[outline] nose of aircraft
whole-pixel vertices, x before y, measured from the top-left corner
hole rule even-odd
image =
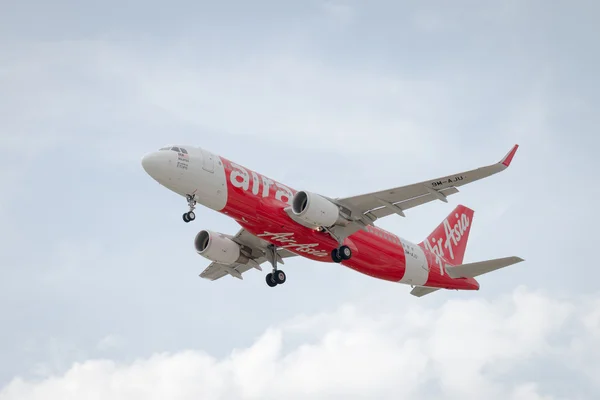
[[[144,156],[141,161],[142,166],[147,173],[152,177],[157,180],[166,167],[165,162],[166,161],[161,153],[162,152],[153,152]]]

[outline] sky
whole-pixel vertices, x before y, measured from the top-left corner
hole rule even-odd
[[[26,0],[0,3],[0,207],[0,400],[59,399],[296,399],[502,399],[521,400],[596,399],[600,393],[600,297],[597,253],[599,144],[600,51],[597,44],[599,3],[591,1],[324,1],[122,1]],[[509,170],[463,188],[446,203],[434,202],[378,221],[379,226],[418,243],[459,203],[476,210],[464,262],[516,255],[527,261],[482,277],[479,292],[440,291],[419,299],[409,295],[410,287],[373,279],[341,266],[294,258],[284,264],[288,282],[271,290],[260,271],[249,271],[241,281],[228,277],[211,283],[197,276],[210,262],[195,253],[192,240],[204,228],[233,235],[239,227],[225,216],[199,207],[195,222],[184,225],[185,200],[158,185],[141,169],[141,156],[172,142],[200,146],[297,189],[338,198],[412,183],[498,162],[516,142],[521,146]]]

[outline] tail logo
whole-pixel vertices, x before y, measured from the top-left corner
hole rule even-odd
[[[323,250],[318,250],[319,245],[318,243],[306,244],[301,244],[297,243],[293,237],[295,233],[274,233],[265,231],[265,232],[256,236],[263,238],[269,238],[273,241],[285,244],[279,247],[293,249],[293,251],[304,253],[315,256],[320,257],[325,257],[329,255],[329,253]]]
[[[443,222],[445,238],[439,238],[431,237],[431,244],[427,239],[424,243],[426,249],[433,253],[436,257],[436,262],[440,267],[440,271],[443,275],[443,258],[446,258],[445,248],[453,261],[455,257],[454,252],[454,247],[458,246],[464,236],[470,225],[470,220],[466,214],[460,214],[462,215],[455,214],[456,222],[452,227],[447,218]]]
[[[444,246],[449,252],[452,259],[454,259],[453,246],[457,246],[461,240],[470,224],[468,217],[463,213],[459,219],[458,214],[455,214],[457,221],[454,227],[450,227],[448,220],[444,220],[444,226],[446,239],[445,240]]]

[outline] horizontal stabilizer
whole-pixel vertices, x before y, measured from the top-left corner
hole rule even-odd
[[[472,278],[518,263],[524,261],[522,258],[513,256],[514,257],[509,257],[490,260],[447,267],[447,272],[450,277],[455,278],[459,278],[463,277],[468,278]]]
[[[416,287],[411,290],[410,294],[417,297],[421,297],[436,291],[440,289],[439,288],[429,287],[422,287],[418,286],[420,287]]]

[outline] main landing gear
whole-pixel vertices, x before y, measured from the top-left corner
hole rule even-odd
[[[273,267],[272,272],[267,274],[265,278],[266,282],[269,287],[274,287],[280,284],[285,283],[286,279],[286,274],[281,270],[277,270],[277,257],[278,257],[275,245],[270,244],[267,249],[267,254],[266,254],[268,261],[270,261]]]
[[[332,260],[336,263],[340,263],[345,260],[349,260],[352,256],[352,250],[346,245],[342,245],[344,238],[338,235],[331,229],[323,228],[323,231],[327,232],[331,237],[338,241],[339,247],[332,250],[331,255]]]
[[[266,274],[266,281],[267,285],[271,287],[275,287],[276,285],[285,283],[286,279],[286,274],[281,270],[275,270],[271,273]]]
[[[193,195],[186,195],[187,203],[188,201],[189,211],[185,213],[184,213],[182,217],[184,222],[188,223],[194,220],[195,220],[195,214],[193,210],[195,209],[196,202]]]
[[[340,263],[345,260],[349,260],[352,256],[352,251],[349,246],[343,245],[338,248],[332,250],[331,255],[332,260],[336,263]]]

